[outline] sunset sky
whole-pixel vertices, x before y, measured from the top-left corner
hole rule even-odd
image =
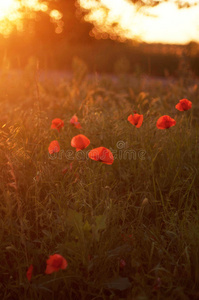
[[[154,7],[137,9],[135,5],[126,0],[102,0],[98,3],[93,0],[79,0],[80,5],[84,8],[91,8],[91,13],[86,16],[86,20],[94,23],[100,32],[106,31],[110,33],[112,30],[110,25],[115,22],[119,23],[118,28],[115,28],[116,33],[126,38],[132,39],[136,36],[146,42],[157,42],[166,43],[183,44],[191,41],[195,41],[199,42],[199,5],[186,8],[178,9],[177,5],[172,1],[164,2]],[[104,6],[111,10],[109,12],[106,16],[101,6]],[[192,3],[190,0],[186,2]]]
[[[136,6],[126,0],[102,0],[98,1],[92,0],[77,0],[81,7],[85,9],[90,8],[91,12],[85,16],[85,20],[94,24],[95,26],[91,33],[91,35],[98,37],[101,33],[105,38],[107,34],[114,38],[115,35],[119,36],[121,40],[138,38],[145,42],[155,42],[179,44],[184,44],[193,41],[199,42],[199,5],[193,6],[186,8],[178,9],[177,5],[172,1],[164,2],[152,8],[141,8],[138,10]],[[0,33],[7,35],[11,32],[13,24],[17,25],[17,28],[20,30],[22,14],[20,10],[21,4],[16,0],[0,0]],[[45,2],[39,4],[38,0],[24,0],[20,2],[27,8],[35,10],[42,10],[48,13],[48,8]],[[117,22],[118,24],[114,28],[110,25]],[[103,7],[107,8],[109,10],[105,13]]]

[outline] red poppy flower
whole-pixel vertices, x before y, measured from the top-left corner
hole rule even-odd
[[[169,116],[167,115],[163,115],[165,116],[160,117],[157,122],[156,125],[158,129],[167,129],[171,127],[176,125],[176,121]]]
[[[119,264],[120,268],[123,269],[126,265],[126,261],[124,259],[120,259]]]
[[[153,291],[155,291],[159,290],[162,284],[162,282],[159,276],[155,281],[155,282],[153,286]]]
[[[122,234],[122,237],[123,241],[127,242],[128,241],[132,241],[133,239],[133,235],[131,234]]]
[[[191,109],[192,105],[192,102],[186,99],[182,99],[178,101],[180,102],[175,106],[177,110],[178,109],[180,111],[185,111]]]
[[[61,269],[66,269],[66,268],[68,264],[65,258],[62,256],[58,254],[54,254],[54,255],[49,256],[49,258],[46,262],[47,264],[45,272],[47,274],[51,274],[51,273],[59,271]]]
[[[51,129],[56,129],[60,132],[61,129],[64,125],[64,121],[58,118],[54,118],[56,119],[52,120]]]
[[[133,115],[129,115],[128,120],[131,124],[136,126],[138,128],[142,125],[143,121],[143,115],[140,115],[136,113]]]
[[[76,115],[75,115],[70,119],[70,123],[75,127],[79,129],[81,129],[82,128],[79,122],[78,123],[78,119]]]
[[[77,149],[75,150],[77,151],[85,149],[90,143],[90,140],[85,136],[81,134],[78,135],[72,138],[71,142],[71,146]]]
[[[51,142],[48,148],[49,153],[51,154],[56,153],[60,151],[60,147],[58,142],[59,141],[55,140]]]
[[[96,148],[90,151],[88,155],[90,159],[97,161],[99,161],[106,164],[111,165],[113,163],[114,159],[112,152],[108,149],[104,147],[100,147]]]
[[[29,281],[31,280],[32,276],[33,269],[33,265],[31,264],[28,269],[26,273],[26,276]]]

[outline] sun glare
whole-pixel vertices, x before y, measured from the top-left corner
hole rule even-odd
[[[0,21],[4,19],[4,18],[8,18],[10,14],[11,13],[12,13],[17,9],[19,8],[19,3],[18,3],[14,0],[7,0],[5,1],[1,0],[0,3]]]
[[[85,10],[85,21],[93,23],[94,27],[90,33],[90,35],[98,39],[103,38],[103,39],[110,38],[114,40],[117,39],[121,41],[136,39],[151,43],[156,42],[176,44],[184,44],[193,41],[199,42],[198,27],[199,29],[199,5],[179,9],[174,1],[165,1],[154,7],[138,7],[129,0],[76,0],[82,10]],[[30,17],[30,11],[43,11],[48,13],[52,21],[56,26],[55,33],[62,33],[63,27],[62,14],[57,10],[50,10],[46,2],[41,2],[38,0],[0,0],[0,35],[8,36],[15,27],[18,31],[23,30],[23,19],[28,11]],[[194,0],[187,0],[188,3],[192,4]]]
[[[89,34],[97,38],[107,38],[108,36],[113,39],[118,39],[122,41],[126,39],[136,39],[136,38],[149,43],[156,42],[176,44],[183,44],[192,41],[199,42],[198,27],[199,29],[199,5],[178,9],[177,5],[172,1],[163,2],[154,7],[143,7],[141,8],[135,5],[131,1],[125,0],[78,0],[79,5],[85,10],[89,9],[91,11],[85,15],[85,20],[94,24],[94,28]],[[188,3],[193,4],[193,0],[187,0]]]
[[[39,1],[37,0],[20,0],[22,1],[14,0],[0,0],[0,34],[7,36],[11,33],[14,27],[16,27],[19,31],[22,27],[22,20],[24,16],[27,12],[28,10],[37,11],[42,10],[40,11],[45,11],[49,10],[47,4],[43,3],[39,3]]]

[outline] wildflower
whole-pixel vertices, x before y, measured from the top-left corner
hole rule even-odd
[[[176,121],[169,116],[167,115],[163,115],[165,116],[160,117],[157,122],[156,125],[158,129],[167,129],[171,127],[176,125]]]
[[[32,276],[33,269],[33,265],[31,264],[28,269],[26,273],[26,276],[29,281],[31,280]]]
[[[119,265],[122,270],[126,265],[126,261],[124,259],[120,259]]]
[[[132,114],[128,116],[128,120],[131,124],[136,126],[137,128],[141,127],[141,126],[143,122],[143,115],[140,115],[136,113],[133,115]]]
[[[68,171],[72,171],[73,167],[73,162],[71,162],[68,169],[68,167],[66,167],[63,169],[62,170],[63,175],[64,174]]]
[[[185,111],[191,109],[192,105],[192,102],[186,99],[182,99],[178,101],[180,102],[174,107],[180,111]]]
[[[122,238],[124,242],[132,242],[133,240],[133,235],[131,234],[122,234]]]
[[[75,115],[70,119],[70,123],[75,127],[79,129],[81,129],[82,128],[79,122],[78,123],[78,119],[76,115]]]
[[[161,278],[160,277],[156,278],[156,279],[153,286],[153,290],[154,292],[159,290],[162,284]]]
[[[59,141],[55,140],[51,142],[48,148],[49,153],[51,154],[56,153],[60,151],[60,147],[58,142]]]
[[[90,143],[90,140],[85,136],[81,134],[78,135],[72,138],[71,142],[71,146],[76,148],[76,151],[82,150],[86,148]]]
[[[66,268],[68,264],[65,258],[59,254],[53,254],[55,255],[50,255],[48,260],[46,262],[47,264],[45,272],[47,274],[51,274],[51,273],[59,271],[61,269],[66,269]]]
[[[64,121],[58,118],[56,118],[52,120],[51,129],[56,129],[60,132],[61,129],[64,125]]]
[[[110,165],[113,163],[114,159],[112,152],[108,149],[104,147],[100,147],[96,148],[90,151],[88,155],[90,159],[104,163]]]

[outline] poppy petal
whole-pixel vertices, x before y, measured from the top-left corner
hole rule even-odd
[[[175,107],[176,109],[180,111],[184,111],[182,107],[181,103],[178,103]]]
[[[82,128],[79,122],[75,122],[74,125],[77,129],[81,129]]]
[[[127,120],[133,125],[134,125],[138,128],[141,127],[141,126],[143,122],[143,115],[140,115],[136,113],[134,115],[130,114],[132,115],[129,115]]]
[[[68,264],[66,260],[64,258],[62,261],[61,269],[66,269]]]
[[[85,136],[81,134],[78,135],[73,137],[71,141],[71,146],[77,149],[75,150],[78,151],[79,151],[84,149],[89,146],[90,142],[90,140]]]
[[[68,264],[65,258],[59,254],[55,254],[48,257],[50,258],[46,261],[47,264],[45,272],[47,274],[51,274],[51,273],[59,271],[61,269],[66,269],[66,268]]]
[[[56,129],[60,132],[61,129],[64,125],[64,121],[58,118],[56,118],[52,120],[51,129]]]
[[[192,102],[187,99],[181,99],[177,105],[174,107],[180,111],[185,111],[191,109],[192,105]]]
[[[56,268],[50,265],[47,265],[46,267],[45,274],[50,274],[57,271],[59,270],[55,269]]]
[[[57,153],[60,151],[60,146],[57,140],[55,140],[51,142],[48,148],[48,151],[50,154]]]
[[[176,125],[176,121],[169,116],[167,115],[165,115],[161,117],[157,120],[156,127],[159,129],[167,129],[171,127]]]
[[[26,276],[29,281],[31,280],[32,276],[33,269],[33,265],[31,264],[28,269],[26,273]]]
[[[79,122],[78,123],[78,119],[76,115],[75,115],[70,119],[70,123],[75,127],[79,129],[82,128]]]
[[[70,119],[70,123],[73,124],[76,122],[78,122],[78,119],[76,115],[75,115]]]
[[[90,151],[88,155],[90,159],[104,163],[110,165],[114,162],[114,158],[112,152],[108,149],[104,147],[100,147],[96,148]]]

